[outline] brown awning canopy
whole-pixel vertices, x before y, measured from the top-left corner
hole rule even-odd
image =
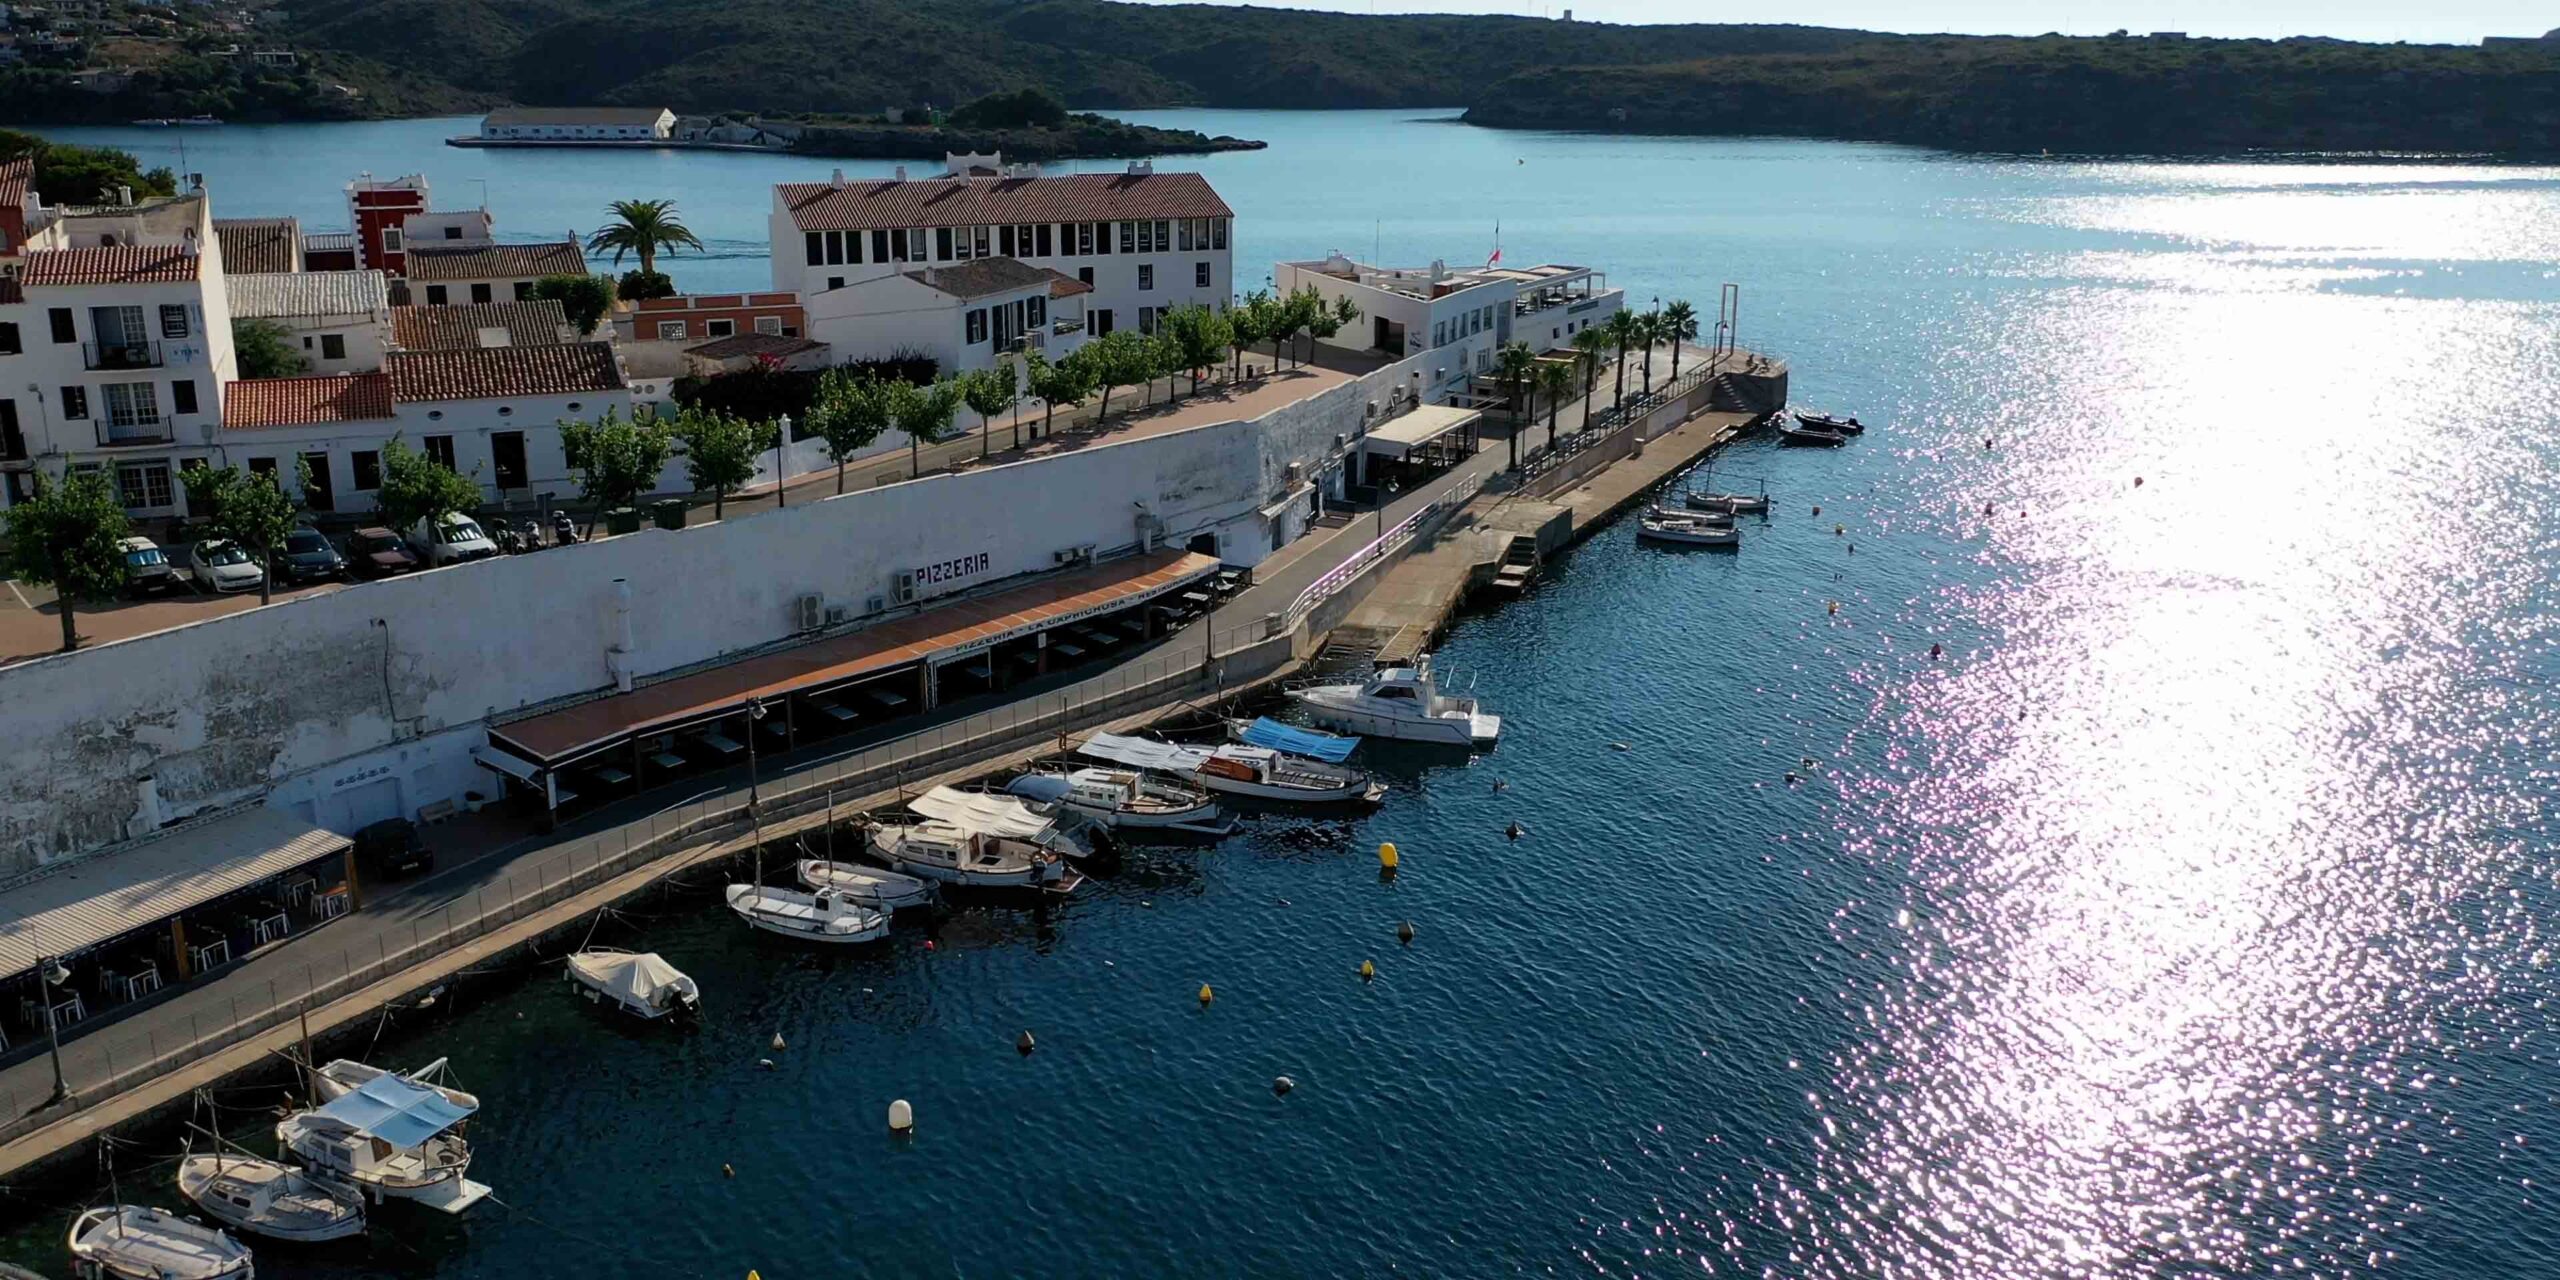
[[[1051,575],[1023,586],[929,608],[919,614],[780,652],[733,663],[492,728],[492,742],[538,764],[552,767],[617,741],[743,710],[747,701],[816,691],[921,662],[959,656],[1058,625],[1127,608],[1216,572],[1216,557],[1180,551],[1163,551]]]

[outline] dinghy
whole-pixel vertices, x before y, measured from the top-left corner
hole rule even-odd
[[[88,1280],[251,1280],[254,1270],[251,1252],[222,1231],[172,1215],[167,1210],[128,1205],[91,1208],[76,1218],[67,1238],[76,1273]]]
[[[1800,427],[1809,429],[1830,431],[1846,434],[1862,434],[1865,428],[1855,415],[1844,417],[1800,411],[1794,411],[1793,416]]]
[[[829,861],[824,859],[804,859],[795,864],[799,881],[812,891],[829,891],[854,902],[885,912],[931,904],[937,896],[933,881],[854,863]]]
[[[1056,805],[1089,818],[1113,831],[1152,831],[1221,836],[1231,833],[1235,825],[1203,791],[1166,781],[1137,770],[1088,767],[1064,771],[1027,774],[1008,783],[1008,794]]]
[[[1777,428],[1783,444],[1799,446],[1824,447],[1837,447],[1846,443],[1846,434],[1831,430],[1809,427],[1781,425]]]
[[[284,1165],[260,1159],[224,1154],[182,1157],[175,1176],[180,1192],[212,1219],[242,1232],[285,1241],[312,1243],[341,1239],[364,1232],[366,1224],[361,1200]]]
[[[732,884],[725,890],[729,907],[755,929],[805,941],[845,944],[872,941],[887,935],[889,927],[888,914],[830,892],[807,893],[755,884]]]
[[[590,1002],[609,1003],[646,1020],[656,1020],[677,1013],[699,1013],[699,993],[695,981],[654,953],[635,953],[615,948],[589,948],[570,955],[566,963],[566,978],[580,987]]]

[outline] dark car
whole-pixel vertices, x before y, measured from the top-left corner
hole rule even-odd
[[[126,563],[127,591],[133,595],[158,594],[181,588],[184,584],[162,549],[146,537],[135,536],[122,539],[118,545]]]
[[[348,539],[347,558],[354,576],[368,579],[381,578],[416,570],[421,567],[421,561],[400,537],[387,528],[367,527],[356,530]]]
[[[296,584],[332,580],[344,580],[350,570],[346,558],[317,531],[307,526],[295,528],[288,536],[280,556],[282,575],[287,582]]]
[[[392,877],[425,872],[433,867],[433,852],[421,841],[415,822],[401,818],[392,818],[376,822],[360,830],[353,838],[354,851],[360,870],[367,875]]]

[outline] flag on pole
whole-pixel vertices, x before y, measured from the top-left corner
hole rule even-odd
[[[1498,264],[1501,258],[1500,235],[1499,223],[1497,219],[1495,231],[1494,246],[1486,264],[1488,267]]]

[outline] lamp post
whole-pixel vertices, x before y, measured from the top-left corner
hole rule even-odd
[[[45,957],[38,962],[37,971],[40,983],[40,994],[45,1007],[45,1021],[54,1080],[52,1093],[46,1105],[51,1106],[71,1100],[72,1094],[67,1083],[61,1058],[54,989],[67,983],[72,974],[56,957]]]
[[[750,793],[749,806],[751,817],[756,815],[760,805],[758,752],[756,743],[759,735],[758,723],[766,717],[767,710],[761,698],[749,698],[747,705],[748,724],[747,729],[750,772]]]
[[[794,421],[788,413],[783,413],[777,420],[778,433],[775,449],[775,461],[777,508],[787,507],[787,477],[784,458]],[[750,726],[751,734],[753,727],[752,722]]]

